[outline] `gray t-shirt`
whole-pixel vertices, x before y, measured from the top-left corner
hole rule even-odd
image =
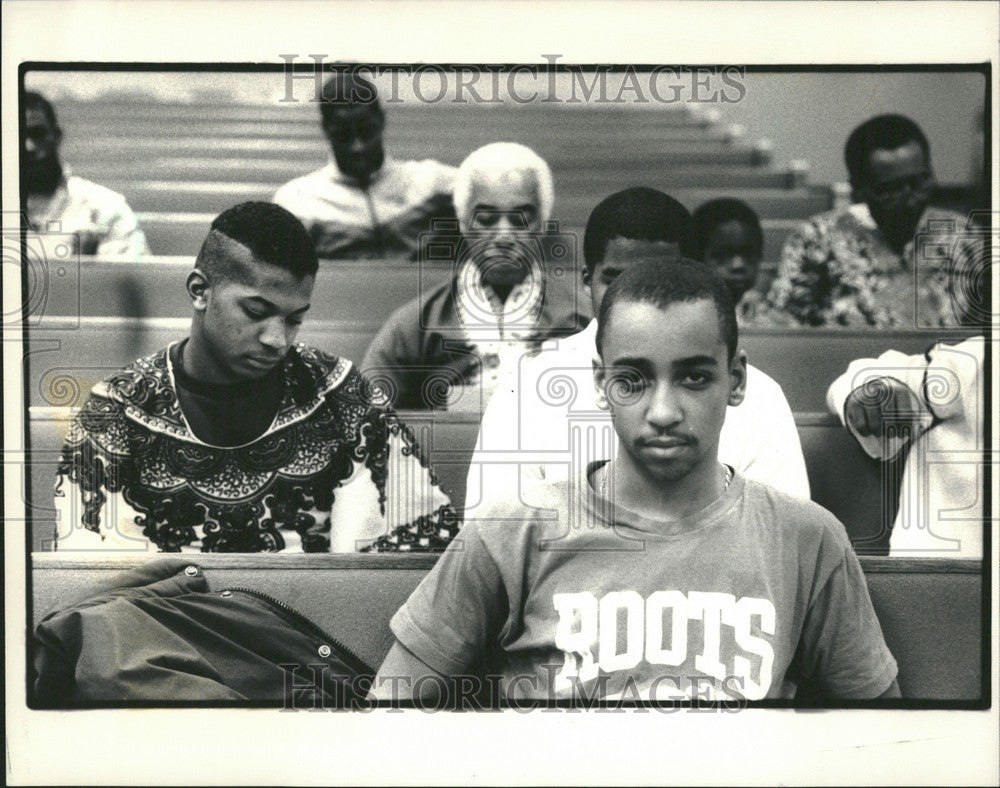
[[[862,571],[841,522],[817,504],[787,495],[736,474],[725,494],[699,512],[673,524],[651,520],[603,499],[589,484],[589,474],[534,490],[530,502],[499,502],[466,525],[391,622],[397,640],[436,671],[455,677],[484,660],[490,673],[500,675],[502,691],[510,698],[576,697],[643,700],[792,698],[802,681],[832,698],[872,698],[887,690],[898,673],[873,609]]]

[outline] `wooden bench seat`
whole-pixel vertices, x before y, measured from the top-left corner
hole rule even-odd
[[[84,160],[73,164],[74,173],[101,183],[110,177],[130,182],[145,178],[159,180],[247,181],[273,184],[275,188],[294,177],[310,170],[299,162],[290,163],[280,160],[261,160],[242,157],[176,157],[158,156],[118,163],[110,170],[106,161]],[[579,161],[555,171],[557,197],[571,178],[591,178],[623,171],[633,174],[637,181],[666,190],[682,187],[722,188],[791,188],[805,184],[806,171],[802,169],[773,169],[762,167],[726,167],[710,166],[686,167],[664,166],[655,162],[594,159],[590,161]],[[312,163],[317,169],[326,163],[318,155]]]
[[[470,102],[465,104],[442,102],[433,104],[414,101],[393,101],[383,96],[383,103],[390,126],[417,126],[439,123],[446,127],[463,121],[470,124],[509,122],[528,128],[547,128],[563,124],[575,128],[619,126],[626,117],[631,128],[708,128],[718,124],[718,114],[694,104],[660,105],[653,110],[628,104],[510,103],[491,104]],[[239,103],[209,100],[193,102],[98,99],[83,101],[68,99],[58,103],[59,122],[68,128],[73,124],[100,121],[115,123],[150,121],[162,123],[277,123],[317,127],[320,115],[317,102],[304,100],[308,88],[303,81],[294,92],[295,102],[282,102]]]
[[[796,418],[814,500],[834,513],[845,525],[859,552],[883,555],[887,550],[889,533],[895,514],[898,479],[879,463],[867,457],[835,417],[820,413],[799,413]],[[465,490],[470,460],[478,438],[479,424],[475,415],[434,412],[401,412],[400,416],[413,431],[442,488],[459,508],[465,504]],[[33,544],[37,550],[49,549],[55,526],[52,505],[52,487],[60,451],[72,413],[70,408],[34,407],[29,410],[30,452],[27,457],[25,480],[30,516],[36,524],[33,535]]]
[[[178,213],[219,213],[235,204],[249,200],[268,201],[274,196],[275,187],[272,183],[189,180],[147,180],[123,181],[111,176],[101,180],[102,185],[121,193],[136,212]],[[691,210],[711,199],[730,197],[746,201],[763,219],[804,219],[833,207],[832,197],[828,189],[819,187],[805,187],[786,189],[685,188],[671,189],[672,195]],[[596,202],[603,196],[627,187],[651,182],[648,177],[620,172],[591,179],[577,188],[565,187],[559,189],[556,218],[565,227],[584,227]],[[293,168],[289,174],[299,174]]]
[[[146,211],[138,213],[138,220],[146,236],[150,249],[154,254],[166,256],[195,255],[200,247],[216,214],[212,213]],[[762,228],[764,236],[763,269],[773,267],[780,258],[782,249],[789,233],[801,223],[802,219],[762,219]],[[578,240],[582,239],[582,227],[567,227],[560,232],[573,233]]]
[[[983,694],[982,579],[980,562],[966,560],[861,558],[862,566],[887,645],[899,665],[898,681],[904,699],[966,701],[966,707],[984,707],[987,699]],[[196,555],[191,561],[201,566],[212,589],[249,587],[274,596],[308,617],[375,667],[379,665],[393,642],[389,621],[436,560],[430,556],[313,556],[280,555]],[[118,557],[100,561],[56,553],[32,556],[33,622],[37,622],[47,610],[86,597],[94,586],[147,559]]]
[[[28,398],[31,405],[74,405],[80,402],[56,395],[53,379],[81,378],[84,393],[91,383],[137,359],[163,348],[169,341],[186,337],[189,317],[157,318],[45,317],[32,321],[27,338]],[[891,332],[837,329],[750,329],[741,332],[740,343],[747,351],[750,362],[779,382],[794,412],[826,411],[825,395],[829,384],[857,358],[876,357],[890,348],[909,354],[921,353],[940,339],[958,340],[969,335],[968,331],[949,330]],[[370,342],[384,321],[377,306],[368,307],[374,317],[359,317],[355,309],[345,320],[323,319],[318,314],[304,323],[298,340],[360,363]]]

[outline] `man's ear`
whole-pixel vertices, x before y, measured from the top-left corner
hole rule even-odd
[[[729,406],[737,406],[741,404],[745,398],[747,378],[747,357],[746,353],[743,349],[739,348],[729,366],[730,388],[730,394],[728,402]]]
[[[593,381],[595,389],[596,401],[599,408],[603,410],[610,410],[609,404],[607,399],[605,386],[606,382],[606,375],[603,362],[599,357],[592,360]]]
[[[583,285],[588,291],[591,286],[592,278],[592,273],[585,265],[581,270],[581,280]]]
[[[188,275],[186,282],[186,288],[190,299],[195,310],[201,312],[207,310],[208,300],[208,292],[211,288],[208,278],[202,270],[196,267]]]

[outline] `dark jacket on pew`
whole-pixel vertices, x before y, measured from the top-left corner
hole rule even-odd
[[[375,674],[371,668],[326,632],[280,601],[246,588],[211,591],[204,573],[198,567],[175,558],[150,562],[113,577],[89,595],[48,614],[35,628],[35,697],[42,705],[59,707],[104,702],[226,702],[253,701],[290,708],[340,707],[364,696],[359,679]]]

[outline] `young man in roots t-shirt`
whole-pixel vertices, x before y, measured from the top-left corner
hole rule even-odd
[[[507,697],[636,699],[737,698],[794,698],[798,690],[824,698],[869,698],[898,695],[895,660],[887,649],[859,565],[842,525],[825,509],[744,477],[717,460],[718,439],[727,408],[741,403],[746,379],[746,354],[738,348],[734,306],[723,280],[704,266],[682,261],[637,264],[615,279],[601,305],[594,378],[611,413],[620,444],[612,461],[591,463],[580,476],[539,489],[530,503],[498,502],[470,521],[391,622],[396,641],[380,670],[372,692],[379,698],[426,696],[441,691],[442,679],[457,677],[484,663]]]

